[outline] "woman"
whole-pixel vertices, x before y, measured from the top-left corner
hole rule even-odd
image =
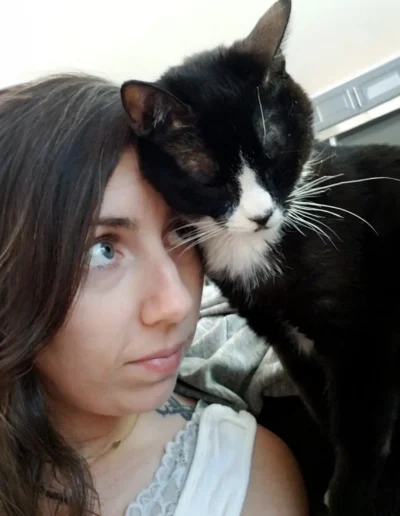
[[[218,405],[204,406],[173,394],[180,362],[191,341],[197,322],[203,279],[199,261],[194,249],[179,250],[173,224],[174,214],[141,177],[134,149],[134,140],[120,104],[119,88],[97,78],[85,76],[58,76],[0,91],[0,280],[2,299],[0,314],[0,379],[1,383],[0,456],[1,515],[88,515],[116,516],[205,514],[254,516],[259,515],[302,516],[307,513],[301,477],[289,451],[274,435],[255,425],[253,417]]]

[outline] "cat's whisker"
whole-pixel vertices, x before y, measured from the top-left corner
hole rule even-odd
[[[257,92],[260,110],[262,120],[264,136],[263,134],[263,143],[265,144],[267,134],[266,131],[266,124],[262,106],[262,104],[260,96],[259,87],[257,87]]]
[[[193,240],[202,238],[206,236],[213,235],[214,233],[217,234],[222,231],[222,229],[218,227],[214,227],[206,230],[196,231],[192,233],[192,235],[188,237],[182,238],[181,239],[182,242],[187,243]]]
[[[325,218],[321,215],[317,215],[306,210],[297,209],[293,211],[302,217],[304,217],[311,220],[317,224],[321,224],[321,226],[324,226],[333,232],[333,229],[322,221],[321,219]]]
[[[184,245],[184,249],[182,251],[179,255],[181,257],[183,254],[192,249],[198,245],[205,242],[210,239],[214,236],[217,236],[215,235],[209,235],[202,238],[203,239],[196,240],[192,242],[188,245],[182,244],[180,245]]]
[[[222,230],[226,229],[226,227],[224,223],[215,221],[215,223],[210,225],[204,226],[203,227],[200,223],[197,227],[197,229],[201,231],[204,230],[215,229]]]
[[[290,194],[289,199],[300,199],[306,197],[312,197],[329,190],[330,184],[326,185],[318,186],[322,184],[322,180],[319,184],[311,185],[304,185],[303,187],[297,188]]]
[[[292,222],[294,218],[300,225],[302,223],[311,229],[316,230],[314,229],[318,228],[319,232],[329,239],[334,247],[336,248],[335,244],[329,236],[323,230],[320,226],[322,226],[333,233],[340,242],[341,240],[337,233],[333,229],[326,224],[316,219],[314,214],[304,213],[300,208],[295,208],[290,210],[286,217],[291,217]],[[305,236],[303,232],[299,230],[298,226],[295,228],[300,231],[301,234]],[[313,226],[312,228],[306,224],[307,222]]]
[[[299,213],[293,210],[290,214],[287,214],[287,220],[289,220],[303,236],[307,236],[306,235],[300,228],[301,226],[303,221],[302,221]],[[299,226],[300,223],[300,227]]]
[[[334,183],[330,185],[328,185],[328,187],[332,187],[337,186],[344,185],[348,184],[365,182],[377,180],[390,180],[398,182],[400,182],[400,179],[388,176],[378,176],[374,177],[370,177],[351,180],[338,182],[339,183]]]
[[[318,208],[320,207],[323,208],[327,208],[340,211],[341,212],[346,213],[353,216],[363,222],[367,225],[378,235],[378,233],[374,227],[366,220],[360,216],[349,210],[336,206],[317,203],[311,202],[305,202],[299,201],[298,204],[306,206],[314,206]]]
[[[316,233],[321,239],[325,244],[323,237],[325,237],[330,241],[332,245],[336,248],[336,247],[330,236],[321,228],[316,224],[304,219],[303,217],[298,214],[296,216],[297,220],[303,224],[304,226],[308,227]]]
[[[311,167],[315,167],[328,161],[335,156],[335,153],[333,152],[327,156],[323,158],[322,157],[324,153],[323,151],[319,152],[315,151],[314,152],[312,156],[308,161],[308,165]]]
[[[375,177],[371,177],[338,182],[318,187],[314,187],[307,190],[305,187],[310,185],[311,183],[306,184],[303,186],[295,190],[289,197],[292,198],[301,198],[306,191],[308,196],[315,196],[325,192],[334,187],[357,183],[361,183],[370,181],[381,180],[390,180],[400,182],[400,179],[387,176],[379,176]],[[331,178],[338,177],[336,176],[325,176]]]
[[[316,174],[318,174],[318,169],[321,165],[336,155],[333,153],[321,159],[323,155],[323,152],[317,153],[319,152],[314,151],[312,155],[306,163],[305,165],[304,172],[300,176],[296,189],[309,187],[312,184],[318,184],[327,180],[333,177],[344,176],[343,172],[334,176],[319,176],[315,177]]]
[[[340,241],[342,241],[338,234],[327,224],[326,224],[319,219],[322,217],[314,214],[315,213],[311,214],[300,209],[298,209],[298,213],[304,218],[308,219],[312,221],[316,224],[318,225],[318,224],[326,228],[330,231],[331,231],[334,236]]]
[[[307,205],[308,203],[304,201],[303,200],[303,204],[299,205],[299,203],[293,200],[292,205],[297,209],[299,209],[311,212],[316,212],[325,213],[333,216],[337,218],[343,219],[345,217],[344,216],[334,212],[328,210]]]
[[[214,229],[223,227],[221,224],[213,221],[207,221],[207,223],[192,223],[182,226],[176,227],[169,232],[174,233],[184,230],[182,229],[192,228],[192,230],[186,233],[183,238],[187,238],[193,235],[197,235],[202,232],[207,231]]]
[[[174,228],[170,231],[178,231],[190,228],[194,228],[195,229],[196,227],[194,223],[190,223],[179,226],[173,226],[175,225],[171,224],[172,225],[170,226]]]
[[[209,232],[209,231],[218,230],[218,231],[222,229],[220,226],[212,225],[208,226],[210,227],[194,227],[192,231],[189,233],[193,234],[197,234],[198,235]],[[184,236],[181,238],[185,238],[185,234]]]
[[[187,242],[189,242],[201,236],[198,231],[194,231],[189,234],[185,235],[185,237],[184,238],[180,237],[180,241],[177,245],[170,249],[173,250]]]
[[[293,200],[302,200],[320,196],[320,194],[329,191],[329,187],[323,186],[325,187],[321,187],[308,190],[304,190],[303,192],[299,192],[295,195],[292,196],[288,199]]]
[[[309,216],[311,216],[311,215],[317,220],[327,218],[323,215],[320,215],[316,213],[308,213],[310,211],[308,210],[303,210],[299,207],[295,206],[297,207],[292,207],[292,211],[296,211],[300,212],[305,213],[307,212]]]
[[[296,220],[293,216],[288,214],[285,223],[290,227],[292,227],[301,234],[305,237],[307,237],[306,236],[296,223],[295,220]]]
[[[308,181],[304,184],[302,188],[310,187],[311,186],[322,183],[334,178],[339,177],[341,177],[345,174],[341,173],[337,173],[339,174],[331,175],[319,176],[312,180],[313,181]]]
[[[214,228],[214,230],[212,230],[205,232],[197,232],[188,237],[184,238],[186,239],[181,239],[181,241],[170,249],[169,248],[169,252],[171,252],[180,247],[185,246],[186,246],[191,243],[194,245],[202,241],[203,238],[210,238],[216,235],[223,230],[220,228]]]
[[[173,224],[177,222],[181,222],[184,224],[175,228],[176,229],[185,229],[189,227],[196,227],[194,228],[203,227],[208,227],[212,226],[213,227],[217,225],[223,225],[223,221],[218,221],[209,217],[205,219],[196,220],[190,221],[180,214],[179,216],[172,218],[171,223],[169,224]]]
[[[196,221],[196,226],[199,227],[206,227],[213,226],[211,227],[217,226],[222,227],[224,226],[224,222],[212,219],[203,221],[201,220],[197,222]]]
[[[185,231],[184,236],[185,237],[187,237],[198,232],[197,228],[195,227],[194,227],[190,230]],[[175,228],[168,232],[168,235],[179,233],[179,231],[183,231],[182,230],[181,228]]]
[[[323,240],[319,231],[309,223],[303,219],[298,215],[297,214],[295,218],[297,224],[296,228],[302,235],[306,237],[306,234],[302,231],[300,229],[298,225],[305,227],[303,228],[308,228],[315,232],[319,237]]]
[[[206,240],[215,236],[218,235],[223,232],[223,229],[219,228],[217,228],[213,231],[210,231],[199,234],[198,239],[199,242],[201,242],[204,240]]]
[[[179,226],[174,227],[172,231],[180,231],[185,229],[192,228],[197,231],[201,226],[202,230],[203,228],[214,227],[219,224],[219,223],[213,220],[209,220],[211,221],[206,221],[192,222]]]
[[[223,232],[223,228],[222,227],[218,227],[213,230],[212,230],[198,235],[197,238],[193,238],[189,240],[185,240],[180,243],[179,246],[185,246],[185,248],[180,255],[180,256],[189,250],[198,245],[210,239],[215,237],[222,232]]]
[[[289,200],[294,199],[301,199],[311,197],[318,195],[322,192],[330,190],[328,185],[322,185],[323,181],[320,181],[319,183],[303,185],[303,186],[295,188],[291,194],[288,197]]]
[[[298,195],[298,193],[302,193],[302,192],[311,190],[316,186],[322,183],[335,178],[343,176],[343,174],[335,174],[337,175],[329,176],[325,176],[319,177],[313,180],[314,181],[309,181],[305,182],[302,186],[296,188],[289,196],[290,197],[294,197]]]

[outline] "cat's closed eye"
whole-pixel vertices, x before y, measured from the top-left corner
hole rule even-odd
[[[209,152],[206,152],[200,139],[197,139],[194,135],[186,134],[170,141],[164,145],[164,149],[175,161],[179,167],[189,175],[205,186],[212,186],[215,182],[218,175],[218,165]]]

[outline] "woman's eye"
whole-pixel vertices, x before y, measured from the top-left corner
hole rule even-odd
[[[107,241],[100,241],[93,245],[90,251],[90,268],[104,268],[113,265],[116,257],[116,252],[114,246],[111,242]]]

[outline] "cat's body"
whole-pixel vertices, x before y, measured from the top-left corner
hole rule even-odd
[[[122,88],[123,102],[139,138],[138,146],[143,172],[173,207],[180,211],[192,226],[185,238],[199,247],[207,273],[251,327],[273,345],[312,412],[330,434],[337,452],[335,476],[331,486],[330,503],[334,516],[400,516],[400,308],[400,269],[394,247],[400,239],[400,148],[385,146],[334,148],[313,142],[310,101],[298,85],[287,75],[279,48],[290,13],[290,1],[281,0],[266,13],[249,37],[230,48],[202,54],[167,72],[155,85],[131,81]]]

